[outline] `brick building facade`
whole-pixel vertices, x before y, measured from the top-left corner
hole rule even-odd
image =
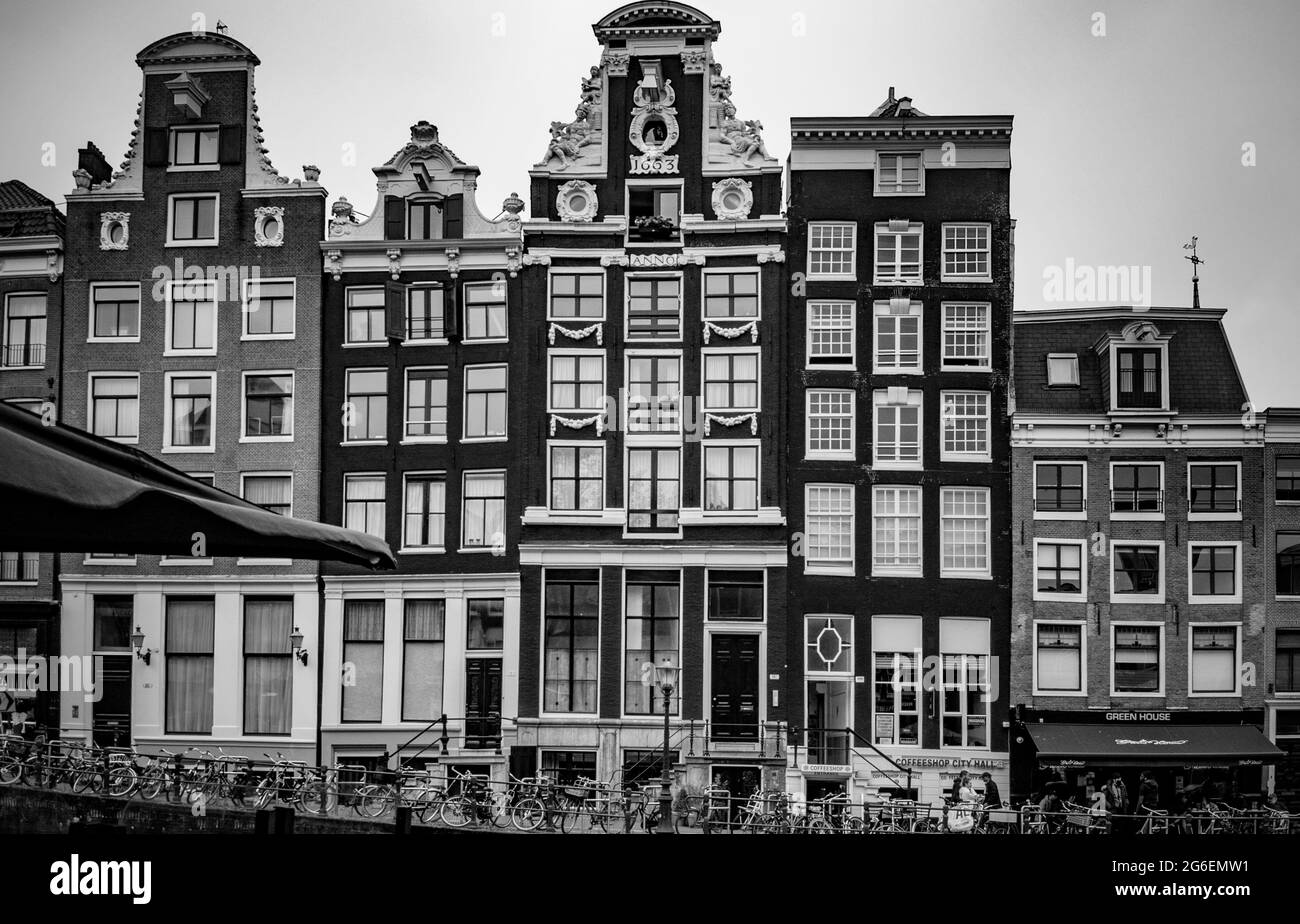
[[[1261,588],[1269,610],[1259,682],[1265,685],[1265,731],[1286,756],[1270,769],[1269,788],[1292,812],[1300,808],[1300,408],[1270,408],[1262,415],[1266,420],[1266,439],[1263,456],[1261,507],[1264,513],[1258,537],[1264,560]]]
[[[668,704],[676,780],[697,789],[719,779],[736,792],[780,784],[780,731],[788,716],[780,682],[785,666],[784,410],[780,376],[784,361],[784,220],[780,214],[781,167],[764,149],[759,123],[738,119],[730,81],[713,55],[721,24],[683,3],[629,4],[594,24],[601,60],[581,81],[576,118],[552,123],[552,141],[531,174],[531,219],[524,224],[523,331],[528,382],[523,451],[527,459],[521,548],[519,739],[512,761],[519,776],[538,768],[562,777],[583,774],[630,784],[659,777],[665,703],[651,675],[665,657],[682,669]],[[572,105],[560,92],[556,110]]]
[[[62,294],[64,216],[51,201],[17,179],[0,183],[0,311],[4,312],[0,346],[0,398],[5,404],[56,419],[59,400],[60,345],[63,313]],[[35,657],[46,658],[59,653],[56,555],[6,547],[0,554],[0,658],[8,658],[15,667]],[[47,725],[54,721],[56,704],[48,684],[43,688],[25,681],[7,667],[0,671],[8,690],[0,693],[0,721],[8,722],[25,717]]]
[[[843,789],[856,798],[885,792],[927,801],[947,794],[958,771],[990,772],[1005,792],[1007,744],[1001,718],[1008,675],[1009,535],[1009,425],[1007,407],[1011,338],[1013,222],[1009,212],[1011,116],[926,116],[890,89],[888,99],[867,117],[793,118],[789,189],[791,295],[786,313],[789,348],[786,370],[790,523],[796,539],[790,564],[789,664],[783,690],[804,751],[790,755],[789,788],[810,798]]]
[[[1015,412],[1013,426],[1013,591],[1012,612],[1013,796],[1026,796],[1054,773],[1084,792],[1088,772],[1095,779],[1119,769],[1135,793],[1137,765],[1157,770],[1165,800],[1182,787],[1207,779],[1235,794],[1260,794],[1262,781],[1258,759],[1188,760],[1174,748],[1148,753],[1166,725],[1204,725],[1206,732],[1180,731],[1183,745],[1219,726],[1262,726],[1272,587],[1267,523],[1274,508],[1271,481],[1266,484],[1263,417],[1253,413],[1222,325],[1223,309],[1117,308],[1021,311],[1016,314]],[[1055,738],[1091,734],[1070,729],[1098,724],[1112,726],[1110,754],[1072,755]]]
[[[135,58],[144,78],[136,124],[125,161],[110,177],[87,147],[69,202],[62,421],[148,452],[222,490],[298,518],[315,519],[319,514],[320,258],[325,196],[315,167],[304,167],[306,179],[289,181],[267,159],[254,94],[255,53],[226,34],[185,32],[154,41]],[[306,650],[318,650],[317,562],[235,559],[198,536],[191,557],[68,555],[62,556],[62,652],[96,658],[101,679],[96,702],[64,696],[58,728],[66,736],[176,750],[197,745],[259,755],[267,750],[314,759],[318,721],[316,673],[293,655],[289,635],[300,630]],[[132,632],[142,632],[145,644],[133,655]]]
[[[411,140],[375,171],[378,197],[369,219],[360,222],[345,199],[335,204],[328,238],[320,244],[325,273],[322,315],[324,383],[322,396],[323,520],[380,536],[397,552],[398,572],[375,574],[354,566],[324,563],[322,760],[376,768],[395,755],[411,765],[435,760],[505,779],[505,755],[513,739],[518,666],[519,612],[518,546],[526,453],[523,447],[529,378],[521,347],[525,337],[520,285],[522,200],[508,201],[499,219],[485,218],[474,199],[479,169],[466,163],[440,140],[436,126],[423,121],[411,126]]]

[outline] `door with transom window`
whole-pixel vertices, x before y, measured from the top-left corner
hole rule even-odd
[[[756,634],[716,634],[711,635],[711,738],[718,740],[752,741],[758,738],[759,710],[759,648],[760,636]]]

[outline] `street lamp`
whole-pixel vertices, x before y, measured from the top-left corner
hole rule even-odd
[[[667,654],[660,657],[654,668],[655,682],[660,690],[664,705],[664,737],[658,833],[672,833],[672,802],[670,772],[670,735],[669,724],[671,696],[677,683],[679,671],[674,654]]]

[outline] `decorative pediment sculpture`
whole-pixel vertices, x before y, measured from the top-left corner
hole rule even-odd
[[[762,136],[763,126],[759,120],[742,120],[737,117],[737,110],[732,98],[731,78],[722,74],[721,65],[714,61],[709,86],[708,165],[720,167],[724,166],[744,168],[763,167],[779,170],[779,165],[767,150]]]
[[[554,121],[550,123],[550,139],[545,156],[534,167],[562,171],[581,160],[591,160],[593,166],[599,162],[601,154],[596,151],[583,151],[590,146],[595,146],[601,137],[604,118],[603,107],[603,77],[599,66],[593,66],[588,77],[582,78],[580,82],[580,101],[574,112],[574,119],[568,122]]]

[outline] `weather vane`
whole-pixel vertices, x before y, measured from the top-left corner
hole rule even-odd
[[[1183,249],[1192,251],[1190,256],[1185,255],[1185,259],[1189,260],[1193,265],[1193,308],[1198,310],[1200,306],[1199,293],[1199,265],[1207,262],[1197,256],[1197,250],[1198,236],[1192,236],[1191,242],[1183,245]]]
[[[218,21],[215,28],[218,34],[226,34],[228,31],[228,27],[223,21],[219,20]]]

